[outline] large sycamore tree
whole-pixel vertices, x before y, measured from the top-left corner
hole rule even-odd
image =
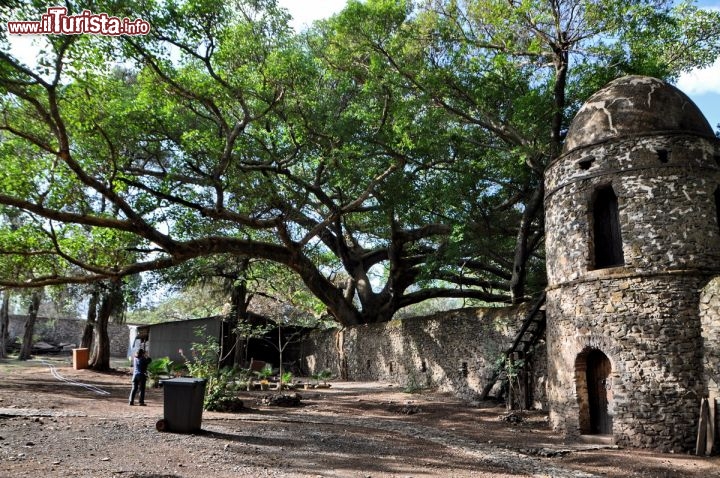
[[[458,297],[493,303],[522,301],[544,287],[542,177],[545,165],[559,154],[569,120],[584,99],[612,77],[635,72],[671,79],[686,69],[711,63],[718,54],[718,14],[661,1],[429,0],[414,4],[400,0],[351,1],[343,12],[299,35],[288,27],[288,15],[273,0],[189,1],[67,2],[70,14],[88,9],[151,22],[148,36],[49,36],[41,38],[34,61],[20,61],[4,38],[0,59],[0,203],[32,230],[22,235],[5,220],[0,225],[0,286],[37,287],[51,284],[109,282],[117,292],[124,277],[176,267],[208,256],[227,255],[279,264],[293,273],[338,322],[347,325],[389,320],[397,310],[433,298]],[[38,19],[48,5],[17,3],[13,9],[1,8],[2,20]],[[10,272],[20,260],[31,271],[42,258],[38,274],[18,275]]]

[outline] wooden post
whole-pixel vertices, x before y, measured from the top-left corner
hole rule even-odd
[[[701,401],[700,413],[696,446],[696,456],[703,456],[712,451],[712,440],[714,440],[714,426],[710,423],[710,408],[708,398],[703,398]]]
[[[709,424],[707,434],[707,441],[706,454],[711,455],[715,452],[715,448],[717,432],[717,398],[715,394],[711,393],[708,401],[709,407]]]

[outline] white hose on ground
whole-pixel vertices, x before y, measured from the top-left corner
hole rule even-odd
[[[64,377],[58,372],[56,367],[52,364],[44,359],[40,359],[39,362],[49,367],[52,375],[57,379],[68,384],[69,385],[78,386],[86,389],[100,395],[110,395],[110,392],[104,390],[96,386],[90,384],[86,384],[69,379]]]

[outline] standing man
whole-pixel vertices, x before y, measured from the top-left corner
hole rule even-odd
[[[136,353],[133,363],[133,367],[132,388],[129,400],[129,405],[134,405],[135,396],[138,391],[140,392],[139,401],[139,406],[145,406],[145,400],[144,402],[147,377],[147,372],[148,366],[151,361],[151,357],[145,357],[145,349],[139,349]]]

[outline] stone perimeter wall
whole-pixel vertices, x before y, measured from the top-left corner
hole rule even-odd
[[[313,332],[304,347],[303,367],[311,372],[329,369],[334,375],[349,380],[390,382],[406,387],[432,387],[455,394],[469,400],[477,399],[491,376],[497,359],[511,346],[517,329],[529,310],[529,305],[511,308],[475,308],[461,309],[435,314],[431,316],[396,320],[386,323],[358,326],[345,329]],[[544,408],[546,356],[542,341],[535,356],[533,376],[535,408]]]
[[[34,332],[35,341],[43,341],[53,344],[67,343],[72,344],[76,347],[80,344],[86,321],[77,319],[59,318],[52,319],[43,317],[38,317],[35,325]],[[108,324],[108,333],[111,341],[110,352],[112,357],[125,357],[128,351],[129,335],[129,329],[127,325]],[[16,337],[22,338],[25,329],[26,316],[10,315],[9,331],[10,340],[14,341]]]

